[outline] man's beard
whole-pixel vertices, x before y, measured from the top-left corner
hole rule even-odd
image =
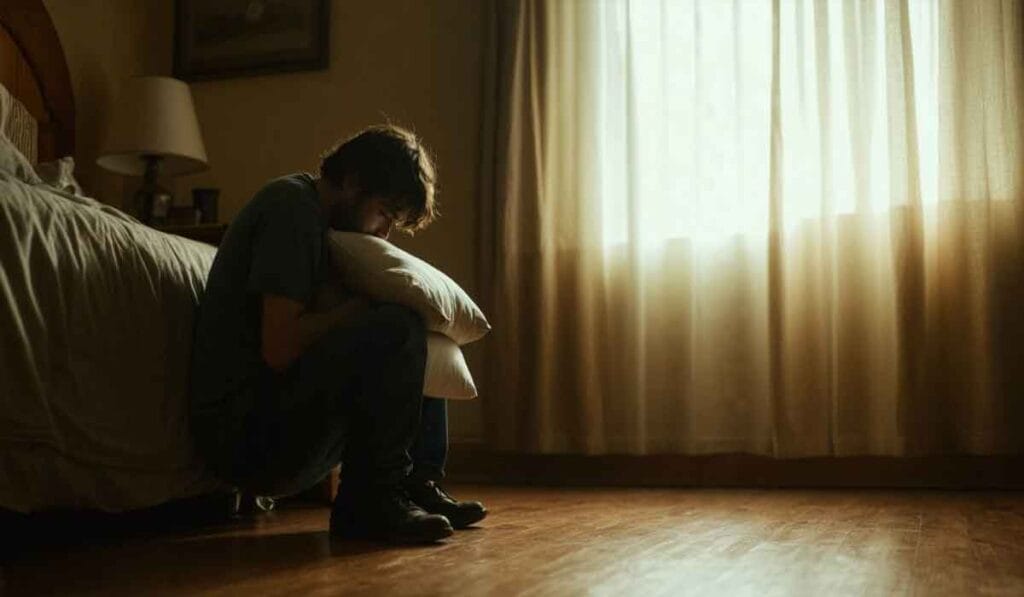
[[[335,230],[344,231],[356,231],[356,211],[355,206],[351,203],[343,201],[338,201],[330,210],[328,216],[328,227]]]

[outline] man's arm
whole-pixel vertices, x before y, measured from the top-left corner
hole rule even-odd
[[[324,312],[307,312],[303,304],[295,300],[281,296],[264,294],[262,304],[261,337],[261,351],[264,362],[272,369],[278,372],[283,372],[314,342],[330,329],[357,319],[368,308],[368,302],[360,297],[351,297],[340,304]]]

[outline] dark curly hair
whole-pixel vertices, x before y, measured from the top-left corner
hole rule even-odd
[[[392,124],[371,126],[333,147],[321,156],[320,176],[336,186],[342,186],[347,178],[351,177],[361,197],[382,197],[387,201],[390,208],[403,217],[394,223],[398,229],[411,234],[428,226],[438,215],[435,197],[435,168],[432,157],[414,133]]]

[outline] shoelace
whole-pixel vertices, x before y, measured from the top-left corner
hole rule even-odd
[[[457,504],[460,503],[444,490],[440,485],[433,481],[427,481],[427,485],[442,501],[447,500]]]
[[[393,491],[389,493],[389,498],[397,505],[405,509],[419,508],[418,507],[409,495],[406,489],[401,487],[395,487]]]
[[[449,494],[439,485],[437,483],[431,482],[431,484],[436,492],[444,499],[446,499],[455,502],[456,500]]]

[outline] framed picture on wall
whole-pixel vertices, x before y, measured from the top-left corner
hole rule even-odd
[[[329,0],[176,0],[174,67],[175,77],[186,80],[200,80],[327,68],[328,62]]]

